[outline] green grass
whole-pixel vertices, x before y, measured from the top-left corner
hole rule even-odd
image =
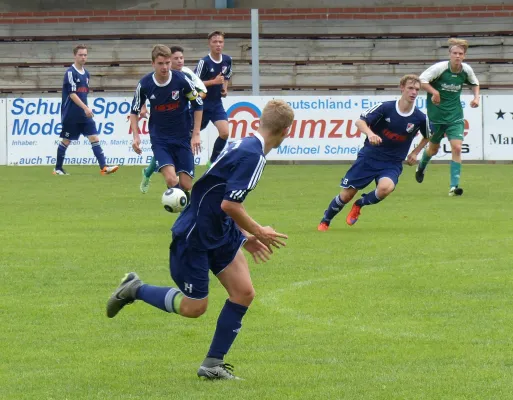
[[[359,222],[351,228],[345,224],[346,208],[334,221],[329,232],[315,231],[323,211],[338,190],[338,184],[349,165],[313,166],[267,166],[257,190],[249,196],[245,204],[252,217],[289,235],[288,247],[276,252],[270,263],[250,266],[257,295],[227,361],[236,365],[236,372],[247,380],[240,382],[200,382],[195,372],[206,353],[225,294],[215,277],[211,284],[210,309],[197,321],[166,314],[140,302],[128,307],[114,320],[105,318],[105,302],[125,272],[135,269],[146,283],[169,285],[168,259],[169,229],[176,216],[164,212],[159,201],[164,188],[161,176],[154,176],[148,195],[138,193],[140,168],[125,167],[113,176],[100,176],[93,167],[69,167],[70,177],[51,176],[51,167],[0,167],[1,203],[0,312],[0,399],[192,399],[219,398],[250,399],[513,399],[513,256],[512,165],[464,165],[462,185],[466,193],[460,198],[448,198],[448,165],[431,165],[421,186],[414,181],[414,169],[406,167],[397,190],[385,202],[364,208]]]

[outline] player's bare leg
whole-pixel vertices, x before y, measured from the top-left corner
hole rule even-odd
[[[228,293],[229,297],[224,306],[221,312],[218,320],[215,334],[208,354],[198,371],[198,376],[210,379],[240,379],[233,374],[233,366],[224,362],[224,355],[228,352],[238,333],[242,325],[242,319],[255,296],[255,291],[252,284],[247,261],[241,250],[238,251],[234,259],[224,270],[217,274],[217,277]]]
[[[357,189],[350,187],[348,188],[343,188],[340,193],[331,202],[328,207],[325,211],[322,219],[318,226],[318,231],[328,231],[329,227],[331,221],[342,209],[347,203],[351,201],[358,191]]]
[[[184,172],[180,172],[179,175],[179,184],[180,188],[184,191],[187,197],[187,201],[189,202],[190,198],[190,192],[192,189],[193,182],[193,178],[188,174]]]
[[[463,189],[459,187],[459,184],[461,172],[461,166],[462,162],[461,155],[462,145],[463,141],[458,139],[449,140],[451,145],[452,160],[450,166],[450,187],[449,196],[461,196],[463,193]]]
[[[179,179],[176,173],[175,167],[172,165],[165,165],[158,171],[162,173],[162,174],[165,180],[166,184],[168,188],[174,188],[179,183]]]

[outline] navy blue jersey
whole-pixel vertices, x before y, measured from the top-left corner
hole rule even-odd
[[[194,185],[192,189],[190,203],[175,222],[172,229],[174,236],[186,237],[188,245],[196,249],[208,250],[222,246],[232,239],[234,230],[239,230],[234,222],[221,208],[222,201],[227,200],[242,203],[249,192],[255,188],[261,176],[266,163],[266,159],[263,151],[264,141],[260,134],[256,133],[255,136],[249,137],[230,143],[206,172]]]
[[[144,76],[140,81],[137,87],[132,103],[131,114],[138,115],[143,104],[148,100],[150,104],[150,114],[148,126],[151,139],[163,140],[167,142],[190,142],[190,129],[189,100],[194,110],[202,110],[203,106],[202,100],[198,95],[193,82],[183,73],[175,70],[171,70],[169,78],[167,82],[163,84],[157,82],[153,72]]]
[[[229,80],[232,75],[232,60],[230,56],[223,54],[221,61],[214,61],[210,54],[200,60],[194,72],[203,81],[212,80],[220,74],[223,74],[225,80]],[[208,86],[208,92],[206,98],[204,99],[205,107],[206,108],[221,102],[221,96],[222,84],[217,85]]]
[[[86,106],[87,104],[87,98],[89,91],[89,85],[90,75],[87,69],[79,72],[73,64],[72,66],[68,68],[65,74],[63,82],[61,109],[61,116],[62,122],[83,123],[87,121],[88,119],[83,109],[74,103],[70,96],[74,92]]]
[[[406,157],[412,142],[419,130],[423,136],[427,138],[429,134],[429,130],[427,126],[426,115],[415,106],[408,114],[402,114],[399,110],[398,105],[398,101],[388,101],[378,104],[361,114],[360,119],[364,120],[374,133],[382,138],[382,143],[377,146],[372,146],[367,138],[363,147],[358,154],[367,157],[382,161],[403,161]]]

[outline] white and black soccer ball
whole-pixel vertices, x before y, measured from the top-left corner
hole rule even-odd
[[[184,191],[178,188],[169,188],[163,193],[162,198],[162,203],[166,211],[173,213],[177,213],[182,211],[187,205],[187,197]]]

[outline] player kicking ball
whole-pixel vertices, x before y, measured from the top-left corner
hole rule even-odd
[[[258,130],[254,135],[229,144],[200,179],[193,185],[190,203],[181,213],[172,228],[173,237],[169,257],[171,276],[178,287],[161,287],[144,284],[134,272],[128,273],[107,302],[107,316],[112,319],[126,305],[139,300],[169,313],[173,313],[189,318],[196,318],[205,313],[208,305],[210,270],[217,277],[228,293],[228,297],[220,314],[210,348],[196,375],[210,380],[219,379],[239,379],[234,375],[232,366],[224,361],[242,326],[242,320],[253,300],[255,292],[251,279],[247,260],[241,250],[242,247],[251,254],[256,262],[268,260],[274,246],[278,248],[285,245],[286,235],[277,232],[270,226],[263,227],[248,214],[242,204],[246,197],[257,185],[265,167],[267,154],[274,148],[278,148],[287,136],[294,118],[293,109],[283,100],[271,100],[263,109]]]
[[[364,195],[354,203],[346,219],[347,225],[353,225],[358,221],[362,207],[378,203],[386,198],[389,194],[393,192],[403,169],[403,161],[407,155],[407,165],[416,165],[418,155],[428,142],[429,132],[425,115],[414,105],[421,86],[419,78],[415,75],[406,75],[401,78],[400,83],[401,96],[399,100],[380,103],[362,113],[356,124],[359,130],[367,136],[363,147],[359,152],[356,161],[347,172],[341,183],[342,191],[330,203],[318,227],[318,231],[327,231],[332,220],[355,195],[374,181],[377,185],[375,190]],[[420,130],[423,137],[418,146],[408,155],[409,149],[414,138]]]
[[[194,83],[198,95],[203,99],[206,97],[207,90],[203,82],[188,68],[184,66],[184,49],[180,46],[172,46],[170,49],[172,54],[171,59],[171,69],[182,72]],[[140,191],[144,194],[148,192],[150,183],[151,177],[157,168],[156,158],[153,156],[148,166],[142,170],[142,179],[140,185]],[[145,118],[150,117],[145,103],[142,105],[139,117]],[[194,119],[196,114],[193,114],[191,120],[191,133],[194,127]],[[200,125],[201,121],[198,122]]]

